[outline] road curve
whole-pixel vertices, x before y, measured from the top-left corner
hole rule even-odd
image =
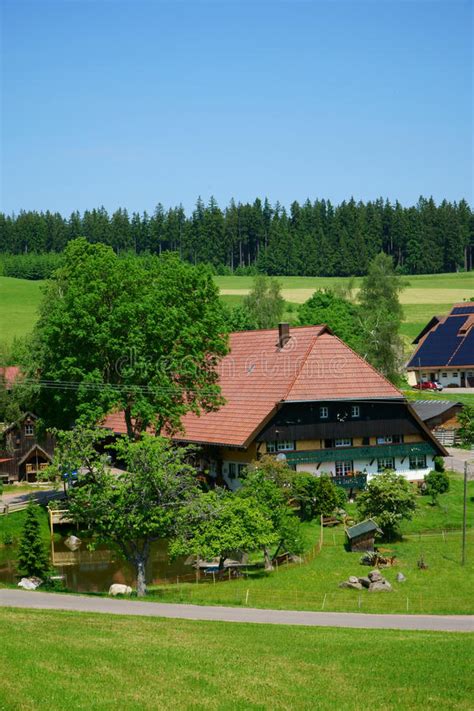
[[[233,622],[356,628],[467,632],[474,632],[474,616],[401,615],[299,611],[230,607],[144,602],[110,598],[25,591],[12,589],[0,589],[0,606],[5,607],[58,610],[168,618]]]

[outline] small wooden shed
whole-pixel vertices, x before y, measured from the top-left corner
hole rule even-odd
[[[375,546],[374,541],[376,533],[382,534],[382,531],[373,519],[368,519],[364,521],[346,529],[347,538],[351,551],[373,551]]]

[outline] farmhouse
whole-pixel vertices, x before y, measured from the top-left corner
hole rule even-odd
[[[231,333],[229,354],[220,361],[219,372],[221,390],[226,402],[218,411],[197,415],[189,412],[183,419],[183,433],[176,439],[199,446],[202,453],[202,465],[216,481],[224,481],[232,488],[238,486],[239,475],[247,464],[267,453],[283,457],[293,469],[317,474],[329,473],[339,485],[352,489],[363,488],[367,479],[386,469],[393,469],[412,480],[420,480],[433,467],[433,457],[447,453],[395,387],[379,373],[324,326],[289,328],[288,324],[280,324],[279,329]],[[106,418],[104,425],[115,433],[126,433],[123,413],[114,413]]]
[[[43,437],[38,437],[35,426],[37,418],[33,413],[27,412],[17,421],[6,426],[0,428],[0,478],[4,483],[20,481],[35,481],[38,473],[48,466],[52,459],[54,444],[52,436],[47,434]]]
[[[423,382],[436,381],[445,387],[474,387],[474,303],[464,302],[454,305],[450,313],[446,316],[434,316],[415,339],[413,343],[418,346],[407,366],[407,370],[414,373],[417,383]]]

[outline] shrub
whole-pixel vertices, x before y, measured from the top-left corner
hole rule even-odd
[[[444,472],[445,470],[445,465],[443,457],[439,456],[438,456],[434,458],[434,464],[436,472]]]
[[[50,278],[53,272],[61,266],[63,259],[62,255],[57,253],[48,253],[42,254],[30,253],[26,254],[9,255],[7,254],[0,255],[1,263],[0,271],[4,276],[32,280],[41,280]]]
[[[402,476],[392,471],[387,470],[372,479],[365,490],[359,496],[357,500],[357,507],[360,515],[364,518],[374,518],[382,529],[386,538],[390,539],[394,537],[400,523],[404,519],[411,519],[416,508],[416,495],[412,485]]]
[[[346,500],[341,497],[340,491],[332,482],[329,476],[325,474],[318,476],[308,473],[301,473],[294,476],[292,483],[292,491],[291,491],[293,502],[297,505],[299,516],[304,521],[311,520],[321,515],[330,515],[337,507],[341,506],[341,502]]]
[[[424,484],[422,490],[423,494],[431,497],[433,506],[435,505],[440,494],[446,493],[449,489],[450,484],[448,475],[443,471],[431,470],[424,478]]]
[[[25,576],[34,576],[42,578],[46,575],[49,567],[48,558],[44,547],[40,529],[40,525],[37,513],[37,505],[30,499],[20,541],[18,556],[18,574]]]

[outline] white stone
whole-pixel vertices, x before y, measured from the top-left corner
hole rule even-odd
[[[35,590],[43,581],[35,576],[30,578],[22,578],[18,584],[18,586],[26,590]]]
[[[70,535],[69,537],[65,539],[64,544],[73,552],[75,551],[81,546],[82,542],[78,537],[74,535]]]
[[[132,588],[129,586],[122,584],[112,584],[109,589],[109,595],[115,596],[119,594],[126,595],[130,595],[132,592]]]

